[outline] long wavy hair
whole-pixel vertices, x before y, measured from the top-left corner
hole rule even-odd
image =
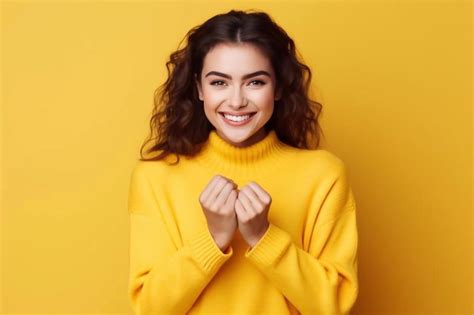
[[[203,103],[200,99],[196,85],[196,78],[201,84],[201,73],[205,56],[216,44],[227,43],[236,44],[249,43],[258,46],[269,59],[276,75],[276,87],[281,93],[281,98],[274,103],[274,109],[271,117],[264,127],[266,131],[275,130],[279,140],[293,147],[308,149],[318,149],[322,132],[318,121],[322,108],[321,104],[309,98],[308,94],[312,76],[310,68],[302,62],[294,42],[282,28],[266,13],[252,9],[245,11],[232,10],[224,14],[216,15],[190,30],[179,44],[177,50],[171,54],[166,64],[168,75],[166,82],[155,90],[154,105],[150,122],[150,134],[140,149],[141,161],[161,160],[171,154],[175,155],[177,159],[173,164],[179,163],[180,155],[191,156],[198,154],[214,127],[208,120],[204,111]],[[153,144],[145,154],[158,153],[158,155],[146,157],[142,154],[147,143]],[[187,45],[179,50],[179,46],[187,38]]]

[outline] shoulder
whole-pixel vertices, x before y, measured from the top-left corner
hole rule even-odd
[[[346,165],[344,161],[336,154],[325,149],[308,150],[306,149],[298,149],[299,153],[297,155],[298,163],[302,163],[299,165],[304,165],[308,172],[324,173],[328,176],[339,176],[345,174],[346,170]]]
[[[326,204],[331,205],[336,210],[340,209],[341,211],[355,206],[355,201],[351,186],[351,180],[347,165],[343,159],[334,153],[324,149],[319,149],[317,150],[312,150],[306,153],[313,162],[308,164],[312,167],[310,167],[308,173],[316,179],[318,192],[317,195],[321,194],[325,196]],[[339,214],[333,213],[331,215],[335,217]],[[322,218],[322,222],[327,220]]]
[[[132,181],[137,180],[146,180],[150,182],[156,182],[157,180],[165,178],[169,172],[169,166],[166,162],[162,161],[146,161],[138,160],[132,167],[130,176],[131,176]]]

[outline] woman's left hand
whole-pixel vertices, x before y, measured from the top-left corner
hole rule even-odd
[[[269,225],[267,216],[272,201],[271,196],[256,183],[255,182],[251,182],[239,190],[235,205],[235,209],[238,221],[238,227],[241,234],[245,241],[252,247],[258,242],[268,229]]]

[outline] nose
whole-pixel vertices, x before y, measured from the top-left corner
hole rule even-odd
[[[248,101],[247,101],[243,92],[238,87],[233,90],[230,100],[230,104],[229,105],[231,108],[238,109],[242,107],[244,107],[248,105]]]

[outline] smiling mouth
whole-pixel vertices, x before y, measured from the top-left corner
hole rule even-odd
[[[232,115],[230,116],[243,117],[248,117],[243,119],[241,118],[237,120],[230,119],[225,117],[224,112],[219,112],[219,114],[223,119],[226,122],[230,124],[235,126],[240,125],[242,125],[251,120],[252,120],[253,116],[258,112],[255,112],[243,115]]]
[[[247,120],[249,118],[250,118],[256,114],[256,112],[249,113],[245,114],[239,114],[237,115],[231,114],[224,112],[219,112],[219,113],[222,117],[227,118],[224,116],[228,115],[226,116],[240,117],[238,118],[242,117],[246,117],[248,116]]]

